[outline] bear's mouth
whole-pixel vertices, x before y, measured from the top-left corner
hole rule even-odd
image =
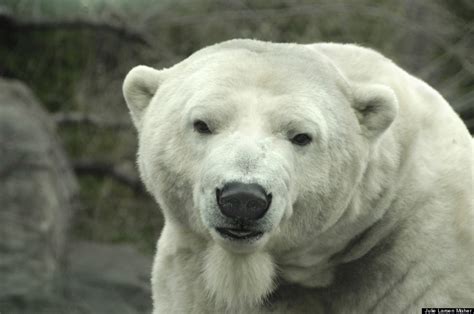
[[[246,229],[223,228],[216,228],[216,231],[222,236],[229,239],[234,240],[246,240],[250,239],[255,240],[259,238],[263,235],[263,232],[250,230]]]

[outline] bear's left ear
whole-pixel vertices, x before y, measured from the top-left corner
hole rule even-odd
[[[354,108],[360,124],[363,130],[364,135],[370,139],[375,139],[385,131],[391,124],[394,120],[398,112],[398,101],[394,91],[390,88],[384,85],[378,84],[356,84],[353,88],[353,108]]]
[[[161,71],[145,66],[141,65],[133,68],[127,75],[124,81],[122,89],[123,89],[123,94],[130,112],[134,124],[137,129],[140,130],[143,116],[145,110],[148,106],[152,98],[156,92],[163,79]]]

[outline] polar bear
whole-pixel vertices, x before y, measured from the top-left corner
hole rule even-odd
[[[139,138],[138,165],[142,180],[163,210],[166,223],[159,239],[152,274],[154,313],[419,313],[422,307],[474,307],[472,140],[466,128],[444,99],[430,86],[406,72],[376,51],[350,44],[324,43],[305,45],[237,39],[206,47],[170,68],[159,70],[144,66],[134,67],[125,78],[123,90]]]

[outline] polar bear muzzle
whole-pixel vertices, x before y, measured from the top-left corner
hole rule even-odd
[[[237,182],[232,182],[225,185],[221,190],[217,189],[216,190],[217,203],[222,214],[239,222],[244,223],[247,221],[254,221],[263,217],[267,211],[271,203],[272,195],[266,193],[263,187],[257,184],[248,184]]]
[[[256,221],[264,216],[269,209],[272,199],[271,193],[267,194],[265,190],[261,185],[254,183],[249,184],[237,182],[231,182],[224,185],[222,189],[216,189],[216,199],[218,207],[222,214],[233,221],[233,225],[238,226],[237,228],[216,228],[216,231],[223,237],[233,240],[255,240],[261,237],[264,233],[259,230],[255,230],[251,227]]]

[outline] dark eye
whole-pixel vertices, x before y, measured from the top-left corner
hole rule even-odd
[[[301,133],[294,136],[291,140],[292,143],[296,145],[303,146],[304,146],[310,143],[312,140],[311,136],[305,133]]]
[[[200,120],[196,120],[193,124],[194,129],[198,132],[202,134],[211,134],[211,131],[208,126],[204,121]]]

